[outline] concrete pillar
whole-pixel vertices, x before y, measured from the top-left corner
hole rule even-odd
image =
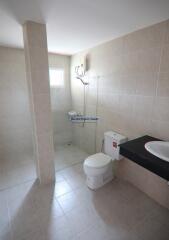
[[[52,129],[51,109],[50,100],[49,74],[49,72],[47,42],[46,29],[46,25],[29,21],[27,21],[23,26],[24,48],[25,54],[26,70],[27,78],[29,93],[30,104],[32,117],[33,127],[33,134],[35,149],[36,167],[37,171],[37,175],[41,183],[45,184],[54,181],[55,177],[54,158],[53,136]]]

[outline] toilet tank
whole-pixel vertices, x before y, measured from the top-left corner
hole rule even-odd
[[[104,150],[105,154],[106,154],[112,157],[112,159],[120,160],[122,157],[119,153],[120,147],[118,145],[127,141],[127,137],[126,137],[122,135],[112,131],[109,131],[104,133]]]

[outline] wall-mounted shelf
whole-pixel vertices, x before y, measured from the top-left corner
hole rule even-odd
[[[90,123],[95,123],[98,119],[98,117],[90,117],[81,115],[77,115],[77,116],[70,117],[69,120],[73,123],[85,123],[83,122]]]
[[[68,116],[69,120],[73,123],[96,123],[96,122],[99,118],[95,116],[85,116],[76,112],[77,111],[71,110],[73,111],[68,112]]]

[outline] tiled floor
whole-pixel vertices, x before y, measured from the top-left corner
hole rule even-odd
[[[18,184],[24,183],[24,182],[35,179],[36,177],[35,164],[33,160],[33,156],[31,156],[27,154],[19,154],[18,156],[14,156],[5,160],[2,161],[1,159],[0,164],[0,190],[2,190],[10,187],[15,186]]]
[[[55,185],[39,186],[37,182],[31,181],[0,192],[0,240],[129,240],[169,240],[169,211],[160,206],[145,195],[129,184],[116,179],[99,190],[95,191],[89,190],[85,183],[85,178],[81,164],[77,164],[73,166],[58,172]]]
[[[9,158],[2,162],[1,160],[0,165],[0,190],[2,190],[28,181],[33,180],[36,178],[35,164],[33,160],[33,156],[21,154],[17,155],[19,156],[14,157],[14,155],[10,160]],[[85,152],[81,150],[77,147],[73,145],[68,145],[64,145],[55,147],[55,167],[56,171],[63,169],[72,165],[83,161],[87,156]]]
[[[57,171],[65,168],[78,163],[83,162],[86,157],[88,156],[85,152],[74,145],[70,144],[71,145],[66,144],[64,145],[55,146],[55,170]]]

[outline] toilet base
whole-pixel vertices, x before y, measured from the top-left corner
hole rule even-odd
[[[87,176],[87,181],[86,179],[87,185],[90,189],[95,190],[102,187],[103,186],[107,183],[111,181],[114,177],[113,171],[111,167],[105,174],[98,176]]]

